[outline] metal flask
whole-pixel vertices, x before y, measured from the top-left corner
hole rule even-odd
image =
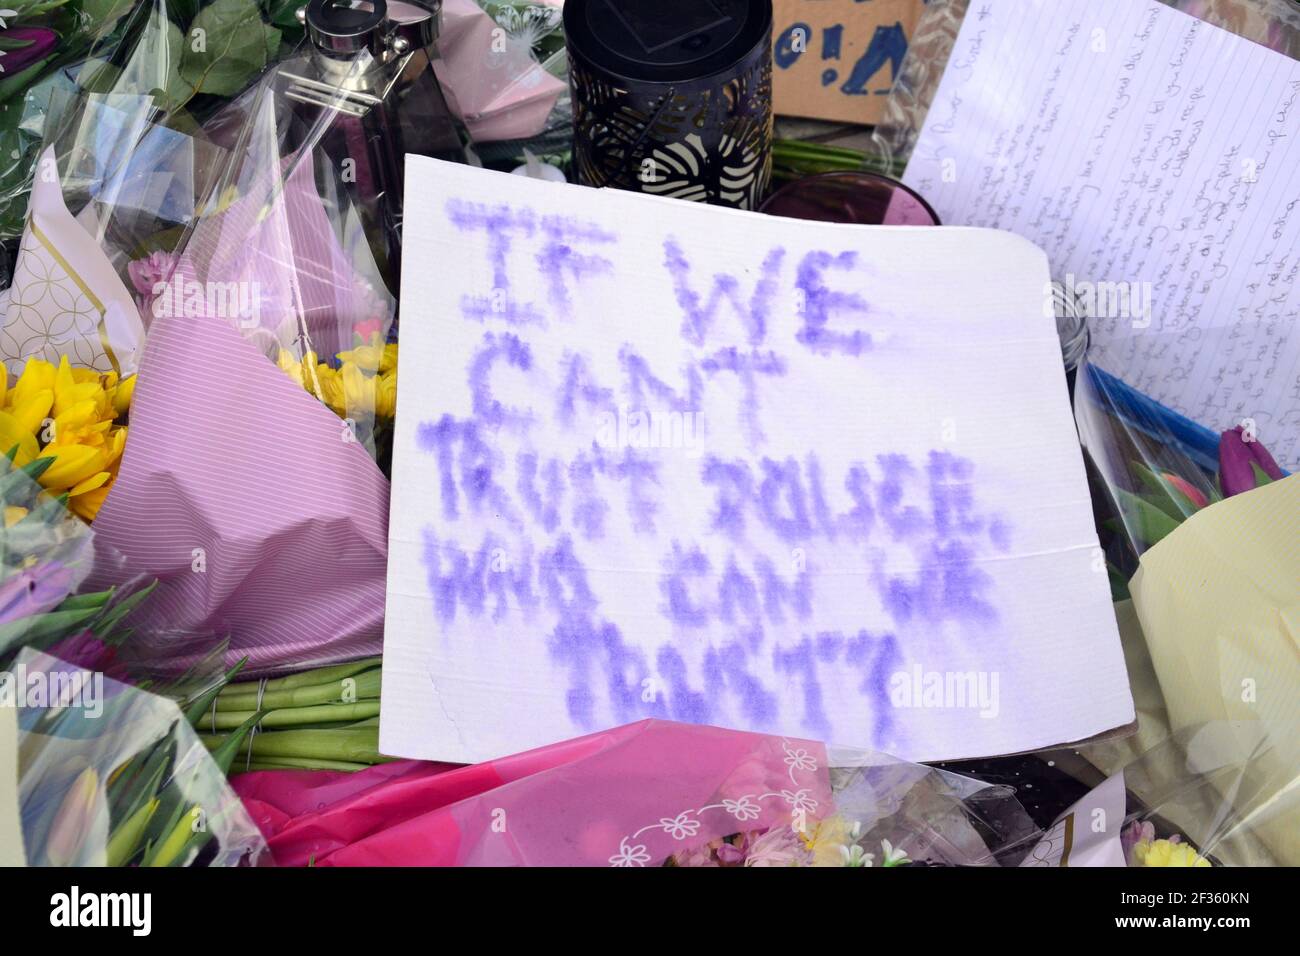
[[[290,146],[322,150],[347,191],[376,252],[381,270],[394,290],[400,270],[404,154],[409,152],[461,163],[469,160],[469,136],[449,107],[433,68],[441,11],[441,0],[414,2],[375,0],[313,0],[296,12],[308,36],[308,52],[282,64],[276,76],[277,93],[291,105],[294,119]]]

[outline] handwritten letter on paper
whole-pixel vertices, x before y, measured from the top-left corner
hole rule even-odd
[[[1006,752],[1090,736],[1130,721],[1132,709],[1051,320],[1043,317],[1046,259],[1021,238],[983,231],[832,227],[621,193],[540,182],[409,157],[398,428],[391,518],[382,746],[386,753],[459,761],[483,760],[651,716],[842,742],[925,759]]]
[[[1300,468],[1300,159],[1300,63],[1151,0],[1089,0],[973,0],[905,176],[934,205],[944,223],[1011,229],[1047,250],[1055,277],[1077,290],[1091,314],[1092,361],[1216,432],[1253,418],[1261,438],[1284,467]]]

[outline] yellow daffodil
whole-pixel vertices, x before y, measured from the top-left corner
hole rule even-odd
[[[116,416],[111,411],[111,403],[103,387],[100,375],[90,370],[78,369],[74,370],[64,355],[56,372],[54,383],[54,397],[52,411],[56,417],[71,407],[86,401],[94,402],[98,412],[110,411],[110,418]]]
[[[354,364],[364,371],[371,373],[385,373],[395,368],[397,359],[397,344],[383,344],[378,333],[372,335],[369,343],[344,352],[340,352],[338,358],[342,364]]]
[[[52,390],[47,389],[32,392],[23,396],[11,405],[6,405],[6,410],[15,420],[21,430],[33,435],[39,430],[51,411],[54,395]]]
[[[25,518],[29,512],[27,508],[12,505],[4,507],[4,524],[5,528],[10,528]]]
[[[112,401],[115,411],[119,417],[125,415],[129,410],[136,382],[136,376],[132,375],[119,383],[113,390]]]
[[[344,363],[339,372],[339,377],[342,387],[345,417],[373,417],[375,412],[376,384],[375,378],[364,373],[360,367],[352,363]]]
[[[396,413],[397,379],[396,370],[378,377],[375,399],[375,415],[380,418],[394,418]]]
[[[107,456],[102,449],[79,444],[52,445],[42,451],[42,458],[52,458],[53,462],[39,477],[40,484],[51,492],[62,493],[104,471],[108,464]]]
[[[100,373],[92,369],[74,368],[64,356],[57,366],[40,359],[30,358],[12,387],[5,387],[0,415],[0,453],[14,452],[14,465],[21,467],[38,458],[51,460],[37,480],[50,493],[68,495],[68,507],[87,521],[92,521],[112,485],[128,431],[115,423],[128,412],[135,384],[135,375],[121,380],[116,372]]]
[[[1205,857],[1198,855],[1190,845],[1165,839],[1160,839],[1149,842],[1143,841],[1133,847],[1133,856],[1139,866],[1154,867],[1211,867],[1210,863]]]
[[[280,349],[277,358],[277,364],[279,368],[291,377],[299,387],[304,387],[304,369],[302,364],[289,350]]]
[[[26,361],[24,369],[13,386],[6,396],[6,404],[13,406],[21,404],[38,392],[49,391],[52,399],[56,375],[55,365],[43,360],[30,358]]]
[[[372,418],[393,419],[396,413],[396,386],[397,344],[383,344],[379,335],[373,335],[369,343],[338,354],[339,367],[320,362],[314,352],[309,352],[297,361],[291,352],[280,350],[276,360],[278,366],[298,384],[343,418],[362,419]]]
[[[28,428],[12,413],[0,410],[0,455],[14,451],[13,464],[20,468],[36,458],[40,450],[39,444],[32,430]]]

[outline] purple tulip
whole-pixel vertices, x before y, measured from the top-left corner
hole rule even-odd
[[[65,637],[46,650],[46,654],[83,670],[99,672],[114,680],[124,681],[128,679],[129,673],[125,666],[118,660],[116,648],[101,641],[92,631],[87,630],[76,634]]]
[[[74,583],[72,570],[57,562],[51,561],[22,571],[12,576],[0,584],[0,625],[51,610],[66,598]]]
[[[16,49],[6,49],[0,57],[0,74],[5,78],[16,76],[28,67],[40,62],[53,52],[58,42],[58,35],[52,30],[42,27],[29,27],[17,26],[6,30],[0,36],[11,41],[28,41],[26,46]]]
[[[1226,498],[1256,488],[1258,483],[1254,465],[1272,480],[1282,480],[1284,474],[1262,443],[1252,435],[1248,436],[1241,425],[1234,429],[1222,433],[1219,448],[1220,482],[1222,493]]]

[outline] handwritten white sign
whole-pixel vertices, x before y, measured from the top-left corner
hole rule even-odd
[[[1217,432],[1251,418],[1274,457],[1289,470],[1300,468],[1300,154],[1300,63],[1151,0],[973,0],[908,168],[905,180],[929,199],[944,223],[1010,229],[1047,250],[1055,277],[1074,289],[1091,315],[1092,361],[1144,392]]]
[[[1043,316],[1048,267],[1041,251],[1009,234],[981,230],[830,226],[533,180],[408,156],[398,415],[392,499],[381,746],[387,754],[475,762],[651,716],[813,738],[932,759],[1016,751],[1086,737],[1129,722],[1133,713],[1052,320]]]

